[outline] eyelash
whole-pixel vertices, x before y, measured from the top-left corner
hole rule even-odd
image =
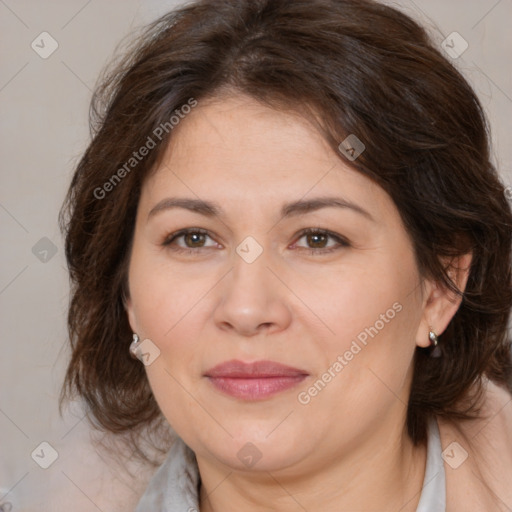
[[[351,245],[344,238],[330,231],[317,228],[306,228],[299,233],[298,236],[297,241],[306,236],[311,234],[320,235],[324,235],[329,237],[336,241],[339,245],[325,249],[299,248],[299,249],[307,251],[314,256],[328,254],[345,247],[349,247]],[[202,234],[210,236],[210,233],[206,230],[199,228],[186,228],[167,236],[161,245],[177,253],[198,255],[198,249],[205,249],[205,247],[191,248],[185,248],[177,246],[170,246],[178,238],[191,234]]]

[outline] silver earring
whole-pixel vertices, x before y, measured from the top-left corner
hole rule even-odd
[[[430,327],[429,338],[429,339],[431,343],[431,350],[430,357],[437,358],[441,357],[441,349],[439,345],[439,338],[437,334],[435,332],[432,327]]]
[[[135,359],[139,359],[140,345],[141,343],[137,334],[133,333],[133,340],[130,345],[129,350],[131,356]]]

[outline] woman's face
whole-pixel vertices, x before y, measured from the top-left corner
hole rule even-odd
[[[144,184],[138,209],[129,272],[128,310],[131,327],[146,344],[147,375],[158,404],[171,426],[201,458],[223,463],[232,468],[254,467],[269,470],[324,466],[331,460],[350,454],[357,445],[378,451],[382,435],[402,436],[415,346],[428,344],[424,294],[411,243],[395,205],[383,189],[361,174],[349,168],[343,156],[333,153],[318,133],[302,118],[270,109],[244,96],[201,103],[177,126],[162,164]],[[173,235],[190,228],[190,234]]]

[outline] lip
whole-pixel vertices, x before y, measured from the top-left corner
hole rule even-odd
[[[309,375],[306,371],[271,361],[265,360],[247,363],[237,360],[231,360],[217,365],[209,370],[204,374],[215,388],[230,396],[246,400],[261,400],[294,387],[301,382]]]

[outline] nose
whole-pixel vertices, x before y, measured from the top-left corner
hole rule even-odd
[[[251,337],[262,333],[269,334],[286,329],[290,325],[292,315],[288,299],[289,291],[276,276],[276,268],[269,269],[271,262],[264,251],[253,263],[246,262],[238,254],[234,255],[233,268],[222,281],[222,286],[217,289],[220,296],[214,314],[214,320],[217,327],[224,331],[231,332],[246,337]]]

